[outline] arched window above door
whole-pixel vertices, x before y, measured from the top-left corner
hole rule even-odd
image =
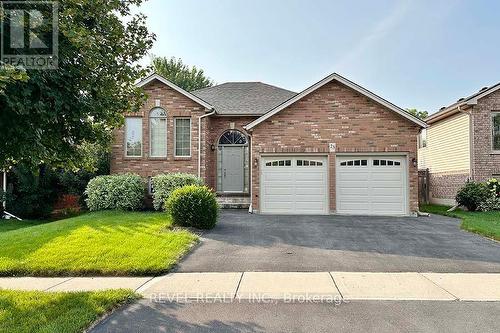
[[[239,131],[237,130],[229,130],[225,132],[224,132],[219,139],[218,145],[247,145],[247,139],[245,135]]]

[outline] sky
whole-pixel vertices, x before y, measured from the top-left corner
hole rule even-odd
[[[151,51],[156,56],[179,57],[186,63],[203,69],[207,75],[218,84],[230,81],[260,81],[298,92],[334,72],[340,74],[397,105],[404,108],[415,108],[433,113],[443,106],[451,104],[460,98],[474,93],[483,87],[500,82],[500,1],[429,0],[379,0],[373,1],[337,0],[148,0],[138,9],[147,16],[148,29],[156,35],[156,41]],[[149,57],[142,60],[144,64],[149,63]]]

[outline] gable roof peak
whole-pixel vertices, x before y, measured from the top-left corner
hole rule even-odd
[[[334,80],[346,86],[395,112],[408,120],[422,127],[427,127],[426,123],[420,119],[414,116],[405,110],[399,107],[366,89],[335,72],[326,77],[300,92],[272,109],[244,127],[247,131],[251,129],[272,116],[313,92],[330,82]]]
[[[155,72],[154,72],[149,75],[135,84],[138,87],[143,87],[152,82],[156,80],[168,86],[174,90],[180,93],[188,98],[204,107],[209,110],[215,109],[214,107],[202,99],[189,92],[178,86],[161,75]]]

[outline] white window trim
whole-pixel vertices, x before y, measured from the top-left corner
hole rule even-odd
[[[494,145],[494,117],[496,116],[500,116],[500,111],[494,111],[492,112],[491,113],[491,119],[490,117],[491,125],[491,138],[490,142],[492,151],[495,153],[500,153],[500,148],[495,148]]]
[[[167,116],[163,117],[150,117],[152,111],[157,108],[161,108],[162,107],[155,107],[149,111],[148,121],[149,121],[148,127],[149,131],[149,153],[151,158],[166,158],[168,154],[168,119],[168,114],[166,110],[162,108],[164,110],[167,115]],[[157,119],[165,119],[166,126],[165,143],[165,155],[153,155],[152,152],[152,131],[151,120],[152,118]]]
[[[134,117],[125,117],[125,123],[124,142],[124,151],[125,157],[130,158],[142,158],[143,154],[143,143],[144,145],[143,138],[143,117],[139,117],[138,116]],[[127,119],[140,119],[141,121],[141,148],[140,150],[141,154],[139,155],[128,155],[127,148],[127,139],[128,141],[127,132],[128,132],[127,127]]]
[[[179,158],[190,158],[192,155],[191,150],[192,152],[192,146],[191,148],[192,142],[192,122],[191,117],[174,117],[174,157]],[[188,119],[189,121],[189,155],[178,155],[176,154],[177,142],[177,120],[181,120],[184,119]]]

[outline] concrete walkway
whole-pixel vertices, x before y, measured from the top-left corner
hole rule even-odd
[[[208,301],[221,301],[250,300],[261,301],[270,300],[332,302],[347,300],[387,300],[400,301],[404,300],[463,301],[500,301],[500,274],[492,273],[422,273],[414,272],[396,273],[350,272],[227,272],[223,273],[174,273],[157,277],[101,277],[47,278],[24,277],[18,278],[0,278],[0,289],[36,290],[49,291],[88,291],[124,288],[133,290],[154,301],[163,302],[181,302],[189,300]]]

